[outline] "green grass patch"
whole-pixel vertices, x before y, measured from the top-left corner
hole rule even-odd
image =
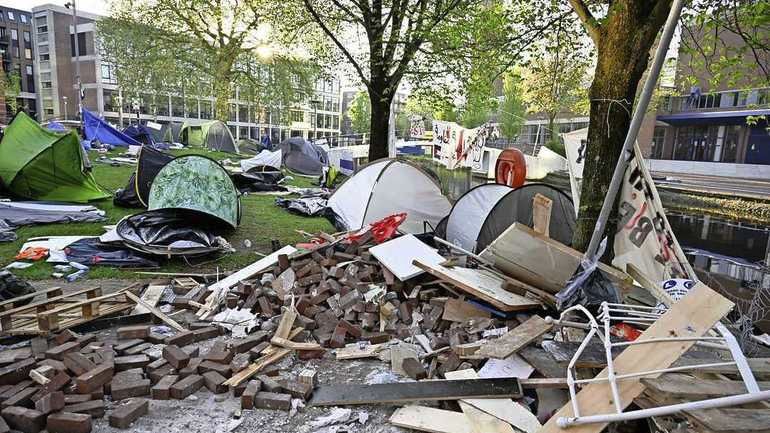
[[[321,231],[331,232],[335,229],[325,218],[294,215],[275,205],[275,196],[250,194],[242,197],[242,218],[240,226],[225,237],[237,251],[227,255],[199,259],[200,264],[189,263],[181,259],[175,259],[163,262],[161,268],[152,270],[164,272],[203,272],[237,270],[262,257],[256,253],[268,253],[271,239],[278,239],[281,244],[294,244],[304,239],[295,230],[304,230],[311,233]],[[74,235],[97,236],[104,233],[103,226],[115,224],[125,216],[140,212],[141,209],[115,207],[111,199],[89,203],[105,211],[107,220],[100,223],[51,224],[23,227],[17,230],[18,241],[0,243],[0,268],[11,263],[25,241],[32,237]],[[97,161],[101,155],[91,151],[89,155],[93,163],[93,173],[96,180],[102,187],[111,192],[124,187],[134,170],[134,166],[113,166]],[[104,266],[93,266],[89,273],[89,278],[140,278],[133,270],[125,270]],[[43,279],[50,278],[54,266],[41,262],[23,270],[13,270],[15,274],[30,279]],[[237,156],[220,152],[212,152],[201,149],[171,150],[174,155],[201,154],[220,161],[225,159],[238,160]],[[299,187],[315,187],[315,180],[306,177],[294,176],[287,184]],[[123,150],[109,152],[106,156],[117,157]],[[244,246],[244,240],[251,241],[251,249]]]

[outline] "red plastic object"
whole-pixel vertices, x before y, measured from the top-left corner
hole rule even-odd
[[[40,247],[29,247],[17,255],[16,254],[15,259],[20,260],[30,260],[35,261],[40,260],[48,256],[49,252],[48,248]]]
[[[627,341],[635,341],[642,334],[640,331],[628,324],[622,322],[612,326],[610,329],[610,333],[615,336],[623,339]]]
[[[371,223],[369,228],[361,230],[348,236],[348,240],[352,242],[360,240],[367,231],[371,231],[372,237],[377,244],[384,242],[389,239],[395,234],[397,229],[405,220],[407,216],[407,213],[400,213],[398,214],[391,215],[373,223]]]
[[[524,183],[526,178],[526,160],[524,154],[519,150],[514,148],[510,148],[502,151],[496,162],[495,173],[495,177],[496,183],[507,185],[513,188],[521,187]]]

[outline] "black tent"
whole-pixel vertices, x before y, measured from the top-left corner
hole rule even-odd
[[[136,170],[131,176],[125,188],[116,191],[113,201],[116,206],[129,207],[146,208],[147,206],[150,188],[155,177],[160,170],[169,162],[175,158],[171,155],[147,146],[143,146],[139,151]]]
[[[311,176],[320,176],[323,170],[323,167],[328,166],[328,154],[319,146],[306,140],[302,137],[291,137],[279,144],[278,147],[282,152],[282,164],[291,171],[297,174]]]

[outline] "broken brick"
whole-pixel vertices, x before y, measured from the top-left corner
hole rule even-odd
[[[12,406],[2,410],[2,416],[10,428],[25,433],[39,433],[45,426],[45,415],[38,411],[16,406]]]
[[[190,356],[180,348],[175,345],[168,345],[163,348],[163,358],[175,369],[179,370],[187,366],[190,360]]]
[[[49,349],[45,353],[46,358],[54,359],[59,361],[63,361],[63,358],[67,353],[79,351],[80,347],[76,341],[71,341],[66,343],[59,345]]]
[[[148,413],[149,404],[147,399],[137,399],[120,406],[113,410],[109,417],[109,425],[113,427],[124,429],[130,427],[130,425],[140,417]]]
[[[204,384],[208,390],[215,394],[219,394],[227,392],[228,388],[224,383],[227,379],[215,371],[208,371],[202,375],[204,380]]]
[[[60,411],[65,405],[64,393],[60,391],[54,391],[46,394],[39,398],[35,403],[35,409],[40,412],[44,414],[48,414],[53,412]]]
[[[91,416],[85,414],[81,414],[66,412],[60,412],[48,416],[46,423],[46,430],[50,433],[88,433],[92,430]]]
[[[106,384],[111,381],[115,370],[111,364],[103,364],[98,366],[94,369],[79,376],[75,380],[77,392],[81,394],[88,394],[101,388]]]
[[[170,397],[170,389],[173,384],[178,380],[179,376],[174,375],[170,375],[162,378],[152,387],[151,391],[151,395],[153,399],[160,400],[168,400]]]
[[[145,339],[149,336],[150,332],[150,326],[146,325],[136,325],[134,326],[130,326],[122,327],[117,329],[117,335],[119,339]]]
[[[266,392],[258,392],[255,397],[254,402],[254,407],[261,409],[282,410],[287,411],[291,410],[291,395]]]

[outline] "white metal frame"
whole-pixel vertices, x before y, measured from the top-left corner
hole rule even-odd
[[[582,313],[588,318],[588,332],[567,367],[567,381],[574,417],[560,417],[556,423],[562,428],[589,423],[604,423],[638,419],[672,414],[685,410],[693,410],[715,408],[745,404],[770,399],[770,391],[761,391],[743,353],[736,339],[723,324],[719,323],[715,326],[716,334],[702,337],[673,337],[657,338],[635,341],[611,342],[610,331],[613,322],[622,322],[646,326],[658,320],[663,313],[659,307],[650,307],[608,303],[601,304],[599,318],[600,324],[587,309],[580,305],[569,308],[563,312],[558,322],[568,326],[570,322],[561,320],[569,312],[574,311]],[[703,368],[727,366],[736,365],[748,393],[737,395],[625,412],[623,410],[625,406],[618,391],[617,381],[650,376],[657,376],[661,374]],[[616,374],[612,354],[612,348],[651,343],[676,343],[682,341],[693,341],[697,344],[729,350],[733,361],[675,367],[621,374]],[[609,384],[616,413],[582,415],[577,398],[576,386],[605,382]],[[603,343],[607,363],[607,376],[575,380],[575,365],[585,349],[595,336]]]

